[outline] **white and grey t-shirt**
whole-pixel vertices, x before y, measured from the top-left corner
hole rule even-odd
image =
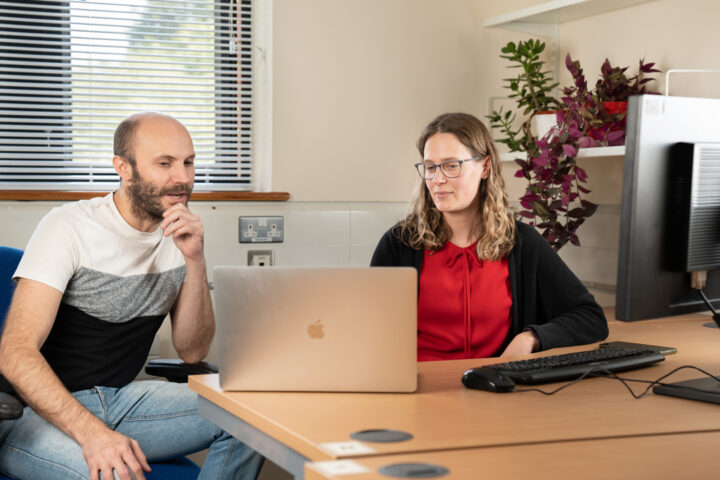
[[[184,258],[170,237],[163,237],[161,228],[149,233],[137,231],[124,220],[113,201],[113,195],[70,203],[54,209],[41,220],[30,240],[14,277],[32,279],[64,292],[54,325],[41,351],[57,375],[71,392],[98,386],[121,387],[133,380],[144,364],[155,334],[175,301],[185,276]]]

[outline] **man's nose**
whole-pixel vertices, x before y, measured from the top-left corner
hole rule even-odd
[[[192,179],[190,177],[190,172],[188,168],[182,162],[178,162],[172,172],[172,176],[171,180],[175,183],[180,183],[185,184],[189,183]]]

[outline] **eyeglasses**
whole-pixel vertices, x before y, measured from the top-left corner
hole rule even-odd
[[[439,166],[439,168],[446,178],[453,178],[458,177],[461,173],[463,163],[480,160],[480,156],[463,160],[446,160],[438,164],[433,163],[428,161],[414,164],[414,165],[421,177],[427,180],[433,179]]]

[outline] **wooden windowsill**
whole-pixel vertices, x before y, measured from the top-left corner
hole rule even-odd
[[[21,200],[25,201],[36,200],[55,201],[53,200],[70,201],[106,196],[109,192],[95,191],[65,191],[43,190],[0,190],[0,200]],[[286,201],[290,199],[290,194],[286,192],[248,192],[215,191],[211,192],[194,192],[191,196],[191,200],[196,201]]]

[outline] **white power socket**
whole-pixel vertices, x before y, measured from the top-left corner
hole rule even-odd
[[[258,267],[272,266],[274,263],[274,250],[248,250],[248,260],[247,262],[248,266],[260,266]]]

